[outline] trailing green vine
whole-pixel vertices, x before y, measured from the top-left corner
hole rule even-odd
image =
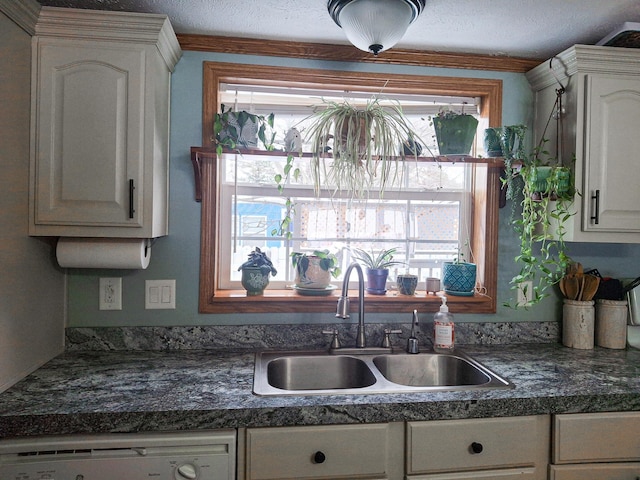
[[[549,171],[548,178],[541,180],[542,165],[541,157],[549,155],[542,147],[546,141],[542,141],[540,146],[535,149],[531,159],[523,165],[519,174],[523,182],[521,206],[521,214],[511,221],[520,240],[520,250],[514,261],[520,265],[520,270],[511,281],[513,291],[521,289],[524,282],[532,281],[532,292],[525,292],[530,305],[536,304],[549,295],[549,289],[555,285],[564,274],[571,259],[566,252],[565,238],[566,232],[565,224],[573,214],[570,210],[576,192],[572,182],[570,168],[563,166],[546,166]],[[509,302],[506,306],[513,307]]]

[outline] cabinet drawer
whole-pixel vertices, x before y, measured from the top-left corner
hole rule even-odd
[[[450,473],[427,475],[423,475],[407,477],[410,480],[535,480],[541,478],[534,467],[524,468],[501,470],[487,470],[480,472]]]
[[[388,452],[390,425],[386,424],[291,427],[247,429],[246,446],[246,480],[286,479],[329,478],[335,479],[352,476],[383,478],[387,478],[389,456]]]
[[[627,461],[640,460],[640,412],[621,412],[617,413],[575,414],[556,415],[554,419],[554,434],[553,463],[559,464],[568,463],[611,461]]]
[[[623,464],[589,464],[565,466],[551,466],[549,480],[637,480],[640,476],[640,463],[625,463]]]
[[[549,416],[526,416],[522,417],[464,420],[420,422],[409,422],[407,428],[407,450],[406,467],[408,473],[421,473],[474,470],[488,468],[535,466],[545,472],[548,461],[549,429]]]

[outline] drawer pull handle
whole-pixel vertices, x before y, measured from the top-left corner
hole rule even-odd
[[[326,459],[326,458],[325,454],[321,451],[318,451],[314,454],[313,459],[314,463],[319,464],[324,463]]]
[[[482,453],[483,449],[483,445],[480,443],[476,442],[472,442],[471,446],[470,444],[470,449],[472,454],[478,454]]]

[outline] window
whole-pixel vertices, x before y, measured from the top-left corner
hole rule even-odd
[[[453,259],[460,244],[466,258],[473,258],[466,242],[470,223],[471,204],[469,183],[471,170],[468,165],[460,164],[406,161],[399,164],[393,185],[389,185],[383,198],[374,198],[375,190],[364,200],[338,198],[329,188],[320,192],[320,199],[314,192],[308,157],[294,160],[301,173],[298,179],[290,178],[282,196],[274,187],[274,175],[283,172],[285,153],[280,157],[272,156],[225,154],[221,159],[219,230],[232,233],[221,237],[218,255],[217,284],[219,289],[241,289],[241,274],[237,269],[255,246],[267,251],[279,273],[270,283],[271,288],[290,288],[294,277],[290,256],[292,252],[311,252],[316,249],[328,249],[338,256],[343,272],[353,260],[351,252],[353,247],[371,251],[396,248],[395,260],[405,264],[393,268],[391,278],[407,270],[421,278],[417,289],[425,289],[424,280],[427,276],[441,277],[441,262]],[[372,95],[363,92],[274,87],[260,85],[220,84],[220,103],[237,111],[244,110],[264,116],[275,113],[275,148],[282,151],[286,132],[294,126],[304,132],[309,126],[306,120],[314,107],[324,100],[364,105]],[[403,111],[427,146],[424,151],[437,152],[433,128],[427,117],[444,107],[477,115],[476,98],[385,94],[379,102],[401,102]],[[282,235],[279,227],[291,204],[295,205],[292,222],[287,230],[288,237]],[[302,151],[310,151],[313,146],[305,144]]]
[[[260,113],[275,112],[282,132],[308,114],[295,100],[269,102],[265,99],[284,87],[300,93],[308,106],[310,88],[318,98],[347,90],[350,100],[357,96],[368,97],[384,88],[387,96],[400,95],[405,112],[416,125],[426,116],[437,111],[437,105],[424,104],[426,96],[466,97],[441,100],[446,104],[465,101],[467,108],[475,108],[484,126],[499,124],[501,82],[495,80],[386,75],[205,63],[203,137],[205,150],[200,151],[203,180],[203,204],[200,312],[238,312],[326,310],[336,299],[299,297],[285,288],[292,278],[288,253],[332,246],[345,266],[350,263],[349,248],[398,248],[399,256],[423,281],[426,276],[439,276],[440,262],[451,258],[461,238],[467,238],[479,271],[479,280],[486,288],[487,296],[463,297],[452,302],[478,312],[495,312],[498,166],[494,163],[460,162],[456,163],[410,162],[401,165],[403,182],[398,191],[385,193],[384,199],[370,197],[367,201],[348,206],[348,201],[324,192],[324,198],[317,199],[304,173],[304,159],[297,159],[303,169],[302,181],[287,186],[286,195],[296,203],[291,243],[271,234],[283,215],[285,197],[279,195],[273,184],[273,175],[282,169],[284,156],[224,154],[219,160],[210,149],[213,118],[221,103]],[[255,246],[267,248],[281,275],[272,280],[264,298],[250,298],[240,304],[237,299],[244,296],[236,269],[246,258],[246,254]],[[411,311],[439,300],[435,298],[387,296],[368,299],[369,306],[375,302],[377,311]]]

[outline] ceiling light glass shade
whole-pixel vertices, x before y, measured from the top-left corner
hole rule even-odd
[[[404,35],[409,25],[419,16],[425,5],[425,0],[329,0],[328,5],[329,12],[334,21],[343,29],[349,41],[359,49],[377,54],[394,46]]]

